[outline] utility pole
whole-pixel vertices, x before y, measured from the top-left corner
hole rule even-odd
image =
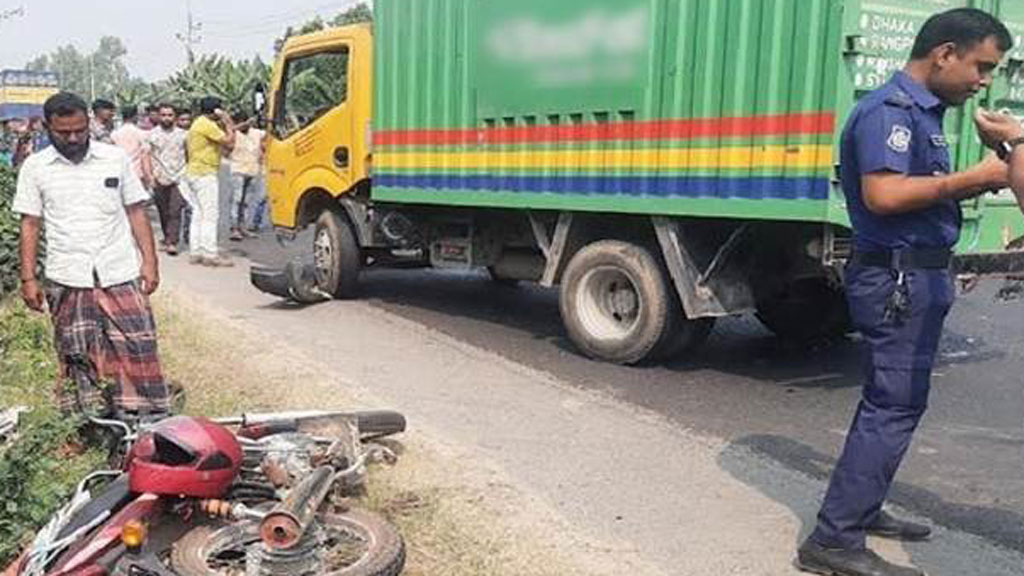
[[[189,65],[193,64],[195,59],[194,46],[200,43],[202,39],[200,35],[202,28],[201,22],[196,21],[193,14],[191,0],[186,0],[187,19],[185,32],[176,34],[176,38],[185,46],[187,59]]]
[[[95,53],[89,53],[89,71],[90,93],[90,102],[94,102],[96,98],[95,80],[94,63]]]

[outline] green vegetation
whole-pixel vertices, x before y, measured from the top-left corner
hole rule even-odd
[[[11,212],[11,205],[15,188],[15,174],[11,169],[0,166],[0,299],[10,292],[16,289],[18,285],[18,247],[19,225],[16,215]]]
[[[51,339],[51,330],[45,316],[29,312],[22,305],[9,301],[0,306],[0,410],[20,405],[29,407],[31,412],[24,414],[14,441],[0,447],[0,525],[0,568],[12,561],[33,535],[68,498],[79,481],[90,472],[102,466],[103,453],[83,449],[78,438],[76,421],[65,417],[55,408],[53,393],[57,370]]]
[[[0,410],[18,406],[27,406],[31,411],[23,416],[15,439],[0,447],[0,568],[12,561],[33,534],[71,494],[77,482],[89,472],[99,467],[103,459],[99,452],[82,450],[78,439],[76,422],[61,415],[55,407],[54,391],[57,375],[56,357],[53,350],[50,324],[45,316],[30,312],[9,294],[18,288],[18,218],[9,210],[15,187],[15,172],[0,167]]]
[[[317,17],[297,27],[289,26],[282,37],[278,38],[275,42],[275,52],[280,52],[288,38],[298,35],[308,34],[329,28],[361,23],[368,23],[373,21],[373,12],[371,7],[364,2],[350,8],[327,20]]]
[[[209,95],[220,97],[229,110],[252,112],[252,97],[256,86],[269,84],[271,66],[257,57],[247,60],[232,60],[216,54],[199,56],[190,53],[189,64],[166,79],[152,83],[132,75],[126,64],[127,50],[122,40],[116,37],[107,36],[100,39],[96,49],[90,52],[82,52],[72,45],[61,46],[51,53],[39,56],[25,66],[29,70],[54,72],[59,76],[62,89],[74,92],[84,97],[102,97],[121,105],[149,105],[167,102],[180,106],[192,106],[198,98]],[[373,21],[372,7],[365,3],[360,3],[328,19],[318,17],[297,26],[287,26],[282,36],[272,41],[278,53],[289,37],[344,25]]]

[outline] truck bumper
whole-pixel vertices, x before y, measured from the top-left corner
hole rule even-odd
[[[1024,274],[1024,251],[1011,251],[1009,252],[958,255],[954,258],[953,265],[954,272],[959,275],[1015,275]]]
[[[290,281],[289,275],[285,269],[278,269],[253,265],[250,270],[250,280],[253,286],[262,292],[283,298],[291,298]]]

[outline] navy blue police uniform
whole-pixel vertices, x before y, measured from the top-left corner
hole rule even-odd
[[[950,156],[943,130],[945,107],[939,98],[901,71],[896,73],[886,85],[864,97],[854,110],[843,133],[841,148],[841,179],[854,232],[854,252],[846,272],[847,298],[855,328],[862,334],[866,349],[863,393],[842,454],[833,473],[812,539],[827,548],[864,549],[867,528],[877,519],[892,482],[928,403],[931,374],[944,321],[954,301],[955,289],[949,263],[951,249],[958,240],[963,216],[957,201],[943,201],[921,210],[895,215],[879,215],[868,210],[862,196],[861,176],[874,173],[897,173],[912,176],[933,176],[950,172]]]

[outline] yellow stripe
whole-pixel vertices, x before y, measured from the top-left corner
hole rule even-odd
[[[832,166],[832,146],[807,145],[803,146],[773,146],[645,150],[609,149],[510,151],[462,152],[383,152],[376,155],[375,162],[380,168],[397,169],[455,169],[464,168],[489,169],[695,169],[790,168],[794,169],[823,168]]]
[[[41,87],[29,87],[10,86],[6,87],[0,87],[0,103],[21,104],[42,104],[51,96],[58,92],[57,88]]]

